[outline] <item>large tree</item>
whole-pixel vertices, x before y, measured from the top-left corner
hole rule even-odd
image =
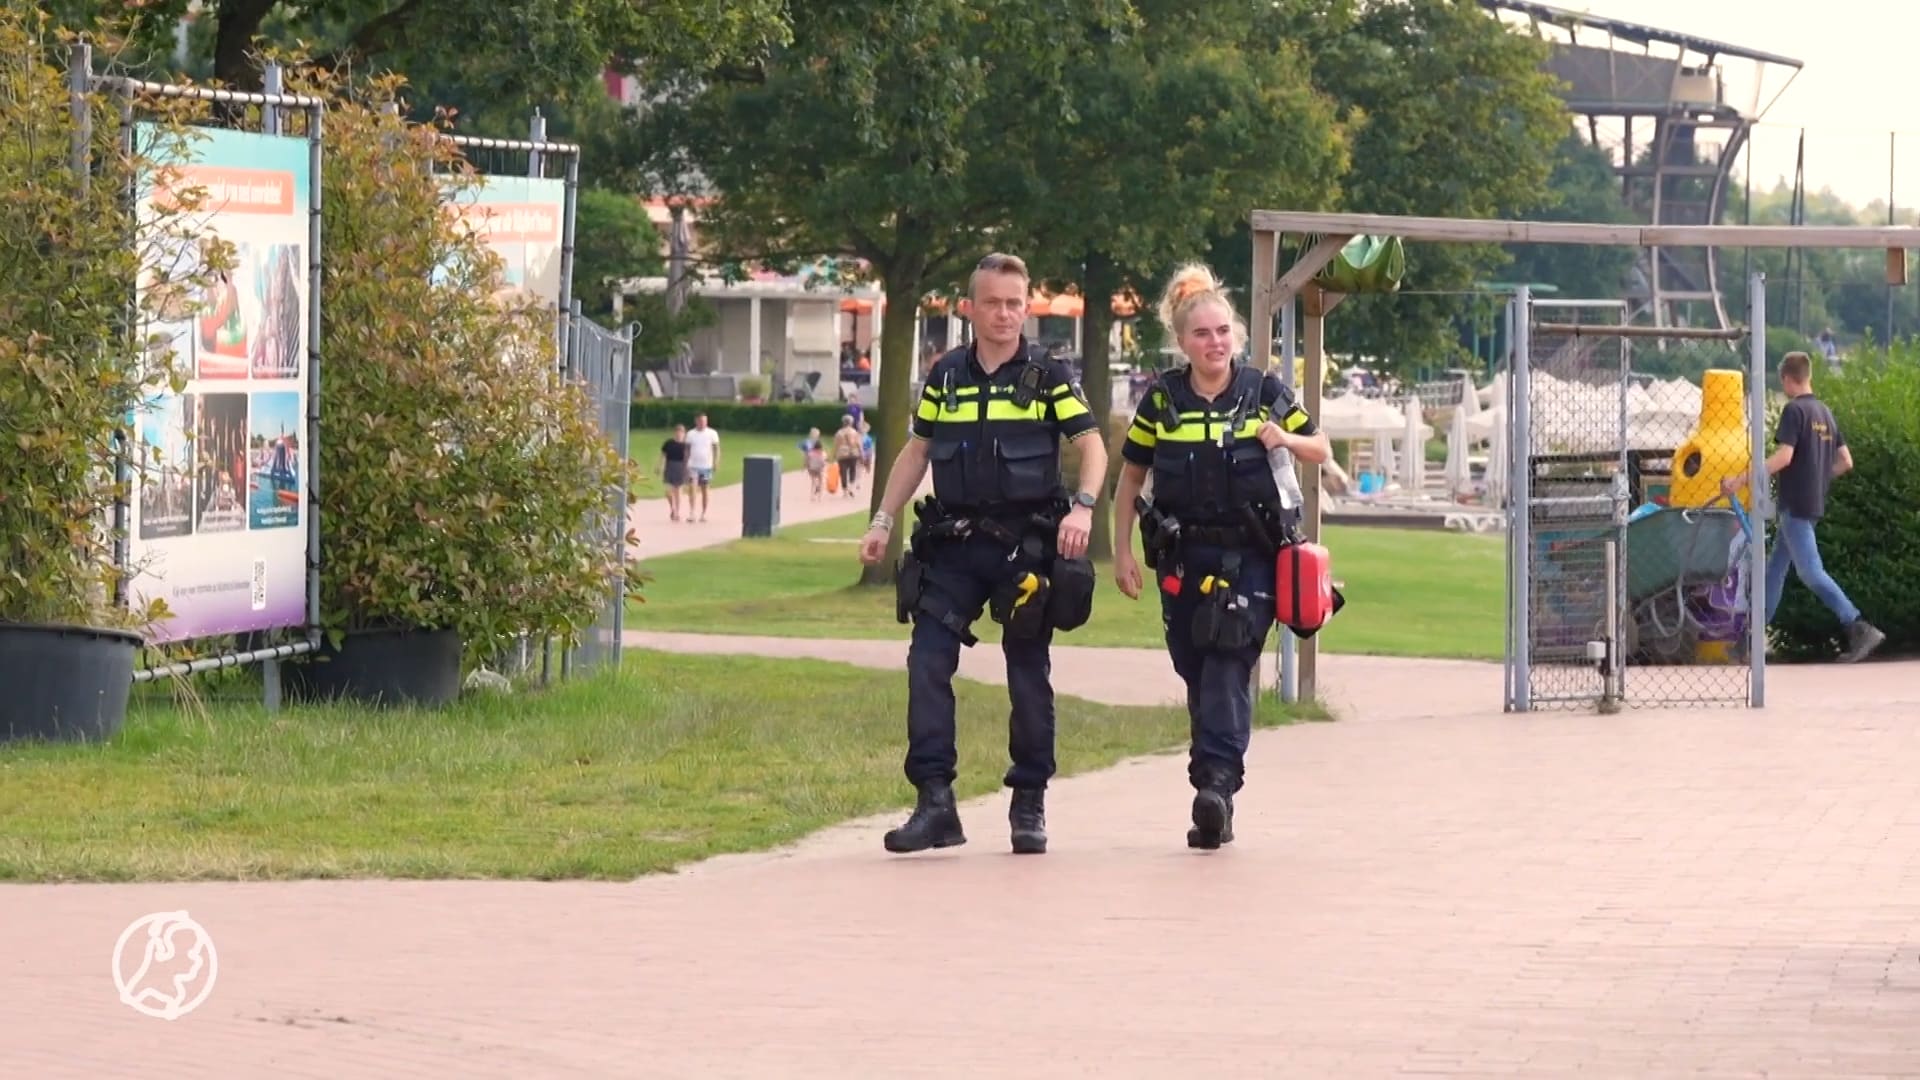
[[[1105,433],[1111,410],[1109,339],[1114,295],[1130,285],[1147,301],[1176,263],[1205,257],[1210,243],[1233,230],[1253,206],[1278,205],[1308,209],[1328,206],[1347,162],[1345,141],[1333,117],[1333,103],[1314,89],[1305,59],[1292,46],[1262,47],[1242,3],[1231,0],[1135,0],[1140,30],[1075,57],[1067,79],[1077,114],[1068,122],[1029,132],[1036,144],[1026,155],[1032,198],[1020,216],[1038,264],[1054,276],[1079,283],[1085,301],[1083,386]],[[1098,559],[1112,553],[1111,518],[1097,513],[1089,552]]]
[[[1130,31],[1130,6],[1123,0],[820,0],[795,8],[792,44],[776,50],[762,68],[684,81],[682,103],[656,110],[684,153],[676,163],[694,184],[694,170],[721,195],[702,215],[703,234],[723,258],[790,269],[826,257],[881,282],[885,292],[873,498],[876,508],[909,429],[915,319],[927,291],[959,279],[985,251],[1007,238],[1014,211],[1026,194],[1024,165],[1007,154],[1029,130],[1047,130],[1072,121],[1076,107],[1066,76],[1080,58]],[[891,579],[885,562],[862,573],[864,584],[885,584]],[[897,556],[903,529],[895,529],[888,561]]]
[[[1623,198],[1610,157],[1569,129],[1555,151],[1552,171],[1544,197],[1529,215],[1537,220],[1621,224],[1638,220]],[[1545,283],[1557,287],[1561,296],[1579,298],[1613,298],[1621,295],[1637,254],[1633,248],[1615,246],[1533,244],[1509,246],[1513,261],[1506,271],[1508,279],[1528,284]]]
[[[528,109],[596,91],[598,74],[607,67],[666,63],[687,67],[758,63],[769,43],[784,39],[785,0],[301,0],[209,0],[188,24],[185,64],[174,63],[174,33],[188,15],[190,0],[54,0],[55,13],[66,25],[82,28],[116,27],[136,46],[128,55],[149,67],[178,71],[248,89],[260,88],[262,47],[291,47],[298,43],[326,65],[395,70],[407,76],[428,109],[445,104],[507,124],[524,124]]]
[[[1314,84],[1339,102],[1338,116],[1352,139],[1352,165],[1342,184],[1339,207],[1359,213],[1514,218],[1541,204],[1568,119],[1552,78],[1544,72],[1545,44],[1507,29],[1469,0],[1311,0],[1301,3],[1263,4],[1250,17],[1269,50],[1297,47],[1312,71]],[[1403,372],[1459,351],[1452,323],[1459,310],[1458,297],[1435,294],[1467,288],[1508,261],[1498,245],[1409,244],[1406,277],[1411,295],[1352,298],[1328,324],[1328,348],[1374,357]],[[1219,263],[1243,283],[1250,278],[1250,241],[1245,225],[1215,249]]]

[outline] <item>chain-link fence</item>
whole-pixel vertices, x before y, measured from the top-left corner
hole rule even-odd
[[[636,326],[631,323],[617,332],[610,332],[582,314],[580,302],[574,300],[569,335],[568,376],[585,386],[597,402],[603,434],[624,461],[630,454],[630,405],[632,398],[632,352]],[[626,599],[624,583],[616,583],[594,625],[587,630],[567,658],[567,668],[583,674],[619,665]],[[610,537],[618,553],[624,553],[628,494],[624,484],[619,491],[610,493],[604,517],[591,526],[598,534]]]
[[[1542,708],[1747,704],[1756,699],[1761,660],[1751,654],[1758,632],[1750,618],[1765,536],[1746,511],[1748,483],[1764,417],[1752,405],[1765,340],[1751,341],[1746,331],[1678,330],[1623,326],[1622,307],[1517,299],[1514,363],[1503,392],[1510,419],[1515,482],[1510,546],[1509,707]],[[1635,374],[1634,356],[1682,346],[1713,351],[1715,363],[1699,381]]]

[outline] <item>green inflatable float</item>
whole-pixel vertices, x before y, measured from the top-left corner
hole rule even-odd
[[[1362,236],[1354,236],[1330,262],[1315,275],[1314,282],[1329,292],[1348,294],[1389,293],[1398,291],[1405,269],[1405,254],[1401,238],[1393,236]]]

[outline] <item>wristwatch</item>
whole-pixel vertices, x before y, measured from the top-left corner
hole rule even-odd
[[[1091,509],[1095,507],[1097,503],[1097,496],[1086,492],[1076,492],[1073,496],[1073,502],[1075,506]]]

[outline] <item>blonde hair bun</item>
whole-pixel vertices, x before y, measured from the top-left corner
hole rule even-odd
[[[1245,328],[1223,284],[1209,267],[1195,261],[1179,267],[1170,278],[1158,307],[1157,313],[1163,325],[1176,340],[1180,337],[1187,319],[1192,310],[1204,302],[1218,300],[1232,316],[1236,350],[1245,342]]]

